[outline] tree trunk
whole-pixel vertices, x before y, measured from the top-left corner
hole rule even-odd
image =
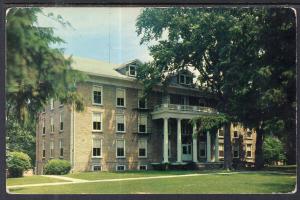
[[[264,166],[264,160],[262,148],[263,144],[263,130],[259,128],[257,128],[256,137],[256,142],[255,159],[255,168],[258,169],[262,169]]]
[[[287,129],[287,140],[286,145],[287,155],[286,153],[287,163],[289,165],[296,164],[296,139],[297,141],[296,134],[295,124],[296,123],[292,122],[292,127],[289,129]]]
[[[224,168],[225,170],[229,170],[232,169],[232,153],[231,140],[230,127],[231,123],[229,122],[224,125]]]

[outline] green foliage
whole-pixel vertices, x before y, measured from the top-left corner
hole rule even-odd
[[[59,175],[68,174],[71,168],[71,164],[68,161],[64,160],[57,159],[53,159],[48,161],[44,168],[45,172],[45,174],[55,175]]]
[[[192,119],[192,123],[194,123],[198,125],[200,131],[215,131],[223,126],[225,123],[229,121],[228,116],[224,115],[226,114],[218,113],[220,114],[212,115],[203,115],[196,118]]]
[[[285,160],[284,149],[283,143],[277,138],[275,137],[269,136],[264,139],[263,148],[263,154],[265,162],[265,163],[270,164],[274,164],[274,162],[281,161]]]
[[[6,143],[9,151],[16,151],[23,152],[29,155],[33,164],[34,164],[35,158],[35,129],[30,127],[22,126],[20,125],[16,119],[12,116],[8,117],[6,125],[7,140]]]
[[[21,123],[27,122],[29,118],[33,118],[37,112],[41,110],[45,103],[51,98],[61,99],[64,102],[72,100],[77,105],[76,108],[82,109],[81,97],[76,96],[76,83],[82,80],[83,76],[78,71],[73,71],[70,67],[72,61],[71,57],[65,58],[62,49],[53,48],[53,45],[62,43],[64,41],[55,35],[52,27],[40,27],[37,22],[37,14],[44,14],[41,8],[12,8],[8,10],[6,18],[7,52],[6,91],[7,109],[7,113],[12,112]],[[57,22],[62,23],[62,17],[57,17]],[[54,19],[53,15],[48,16]],[[62,25],[67,25],[67,22]],[[69,99],[69,96],[74,97]]]
[[[21,177],[23,176],[23,172],[31,168],[31,161],[30,157],[26,154],[22,152],[9,152],[7,161],[7,165],[10,177]]]

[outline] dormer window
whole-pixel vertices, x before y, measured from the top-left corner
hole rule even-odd
[[[179,82],[180,84],[189,85],[192,83],[192,77],[189,75],[184,74],[180,74],[179,77]]]
[[[135,78],[136,74],[136,66],[132,65],[129,65],[129,76],[134,76]]]

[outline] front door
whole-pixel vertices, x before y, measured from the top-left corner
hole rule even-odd
[[[182,160],[185,161],[191,161],[192,159],[192,145],[190,144],[182,144]]]

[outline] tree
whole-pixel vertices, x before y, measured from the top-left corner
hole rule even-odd
[[[262,167],[260,162],[262,155],[261,149],[265,123],[277,116],[271,110],[276,108],[274,98],[279,91],[274,78],[281,73],[271,73],[273,78],[267,78],[270,66],[274,69],[278,66],[271,58],[283,57],[280,53],[294,54],[294,50],[290,45],[296,37],[286,38],[279,34],[275,38],[283,43],[288,42],[287,48],[282,51],[273,51],[267,38],[281,26],[288,27],[281,32],[290,32],[294,27],[290,9],[257,9],[253,8],[241,9],[220,9],[172,8],[166,9],[148,8],[143,11],[136,23],[138,35],[142,35],[141,43],[156,42],[149,49],[154,61],[146,66],[152,70],[143,71],[156,71],[157,76],[154,80],[159,79],[164,82],[168,73],[189,67],[193,67],[201,73],[198,79],[202,90],[214,95],[218,100],[217,110],[231,117],[229,121],[242,123],[257,130],[257,154],[256,165]],[[224,164],[225,168],[230,168],[231,163],[231,149],[229,128],[230,122],[225,125],[225,134],[224,147],[225,153]],[[290,79],[283,78],[292,89],[294,74],[295,65],[282,65],[281,69],[287,69]],[[285,21],[282,15],[280,23],[276,25],[273,16],[282,12],[289,16]],[[275,98],[281,104],[286,98]],[[144,82],[150,80],[150,76],[146,74]],[[289,88],[282,85],[281,91]],[[287,105],[295,99],[291,96],[291,100]],[[276,44],[275,40],[270,42]]]
[[[14,114],[20,123],[27,122],[29,118],[35,116],[43,107],[48,100],[53,97],[60,100],[64,103],[70,101],[74,102],[79,110],[83,109],[82,99],[76,92],[75,84],[84,78],[82,74],[71,69],[71,57],[65,58],[63,53],[63,49],[53,48],[53,44],[59,44],[64,41],[55,35],[52,27],[40,27],[37,23],[37,13],[43,14],[42,9],[38,8],[10,8],[7,14],[6,32],[7,36],[7,53],[6,84],[6,101],[7,107],[6,114],[8,117],[10,112]],[[58,22],[64,25],[69,24],[63,22],[62,17],[58,16]],[[48,15],[53,17],[53,14]]]
[[[263,154],[265,162],[266,163],[271,165],[278,162],[278,161],[282,161],[285,160],[284,149],[283,143],[278,139],[278,138],[269,136],[264,139],[263,148]]]
[[[22,152],[10,152],[8,156],[7,167],[8,167],[9,175],[13,177],[21,177],[23,176],[23,172],[31,168],[31,162],[30,157],[26,154]]]

